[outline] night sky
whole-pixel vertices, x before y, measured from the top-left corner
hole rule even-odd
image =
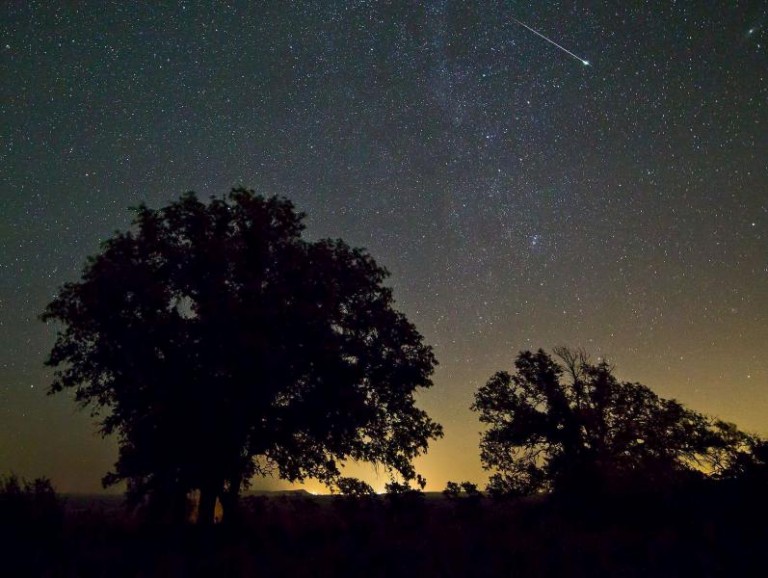
[[[420,402],[447,432],[418,463],[431,491],[444,489],[447,480],[485,482],[478,455],[480,424],[468,408],[475,390],[496,370],[508,369],[520,349],[576,345],[614,361],[620,378],[642,383],[697,410],[715,414],[753,432],[768,435],[768,5],[761,0],[634,2],[378,2],[370,1],[201,3],[53,2],[29,0],[1,4],[0,27],[0,473],[49,476],[61,491],[95,491],[116,458],[115,442],[100,440],[88,412],[79,412],[68,395],[45,396],[51,373],[43,365],[56,333],[37,319],[62,283],[78,279],[84,262],[114,230],[128,228],[137,203],[161,207],[191,189],[204,198],[240,186],[289,197],[308,215],[308,237],[340,237],[367,250],[390,271],[397,304],[434,347],[440,366]]]

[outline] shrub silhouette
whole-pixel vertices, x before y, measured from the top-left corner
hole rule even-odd
[[[473,499],[478,499],[482,497],[481,493],[478,489],[476,484],[467,481],[458,483],[452,481],[448,481],[446,487],[443,491],[444,496],[450,499],[468,498]]]
[[[347,496],[354,496],[358,497],[375,495],[374,489],[368,484],[355,478],[345,477],[339,479],[336,485],[341,494]]]
[[[63,505],[49,480],[43,477],[28,481],[11,474],[0,478],[0,545],[8,552],[3,558],[4,571],[10,571],[9,575],[33,575],[53,557],[62,531],[63,515]]]

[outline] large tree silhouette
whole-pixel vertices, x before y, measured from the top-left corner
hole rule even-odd
[[[132,231],[115,234],[95,257],[89,258],[80,281],[64,285],[41,317],[63,324],[47,363],[57,369],[50,393],[73,389],[76,401],[100,414],[101,433],[119,435],[119,458],[104,484],[126,480],[133,501],[151,496],[165,505],[183,505],[189,491],[200,490],[200,521],[211,521],[217,497],[227,507],[253,475],[273,472],[291,482],[313,477],[333,486],[341,479],[341,466],[347,459],[374,462],[409,481],[417,477],[410,461],[427,449],[428,441],[442,435],[441,427],[415,406],[414,391],[430,386],[436,358],[406,317],[394,309],[391,290],[382,284],[388,274],[365,252],[337,240],[304,241],[302,217],[287,200],[238,189],[205,205],[191,192],[161,210],[139,206]]]
[[[732,425],[688,409],[676,401],[661,398],[644,385],[617,381],[608,362],[591,363],[584,352],[557,347],[558,362],[542,350],[521,352],[515,360],[515,373],[499,372],[477,391],[472,409],[479,412],[481,422],[488,425],[481,442],[481,460],[485,468],[495,472],[491,477],[489,490],[500,493],[526,494],[550,490],[594,490],[609,485],[665,483],[693,476],[732,476],[755,462],[755,448],[760,448],[760,440],[741,431]]]

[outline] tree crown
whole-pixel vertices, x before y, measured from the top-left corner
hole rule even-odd
[[[515,360],[515,373],[499,372],[477,391],[472,409],[480,414],[480,421],[488,426],[481,440],[481,460],[486,469],[495,470],[489,489],[499,493],[528,493],[560,488],[592,486],[640,477],[650,484],[691,475],[725,476],[751,455],[759,440],[740,431],[734,426],[686,408],[678,402],[661,398],[645,385],[618,381],[610,364],[603,360],[594,365],[584,351],[557,347],[555,353],[559,361],[542,350],[521,352]]]
[[[374,461],[408,480],[416,478],[411,462],[443,430],[415,405],[414,391],[432,386],[430,377],[437,361],[414,326],[394,306],[391,289],[382,284],[389,274],[364,250],[350,247],[340,240],[303,241],[303,217],[287,199],[260,196],[249,190],[235,189],[227,196],[203,203],[191,192],[161,210],[138,206],[132,231],[116,233],[86,265],[80,281],[64,285],[41,318],[62,324],[47,364],[56,369],[50,393],[73,389],[77,402],[100,415],[101,433],[119,435],[120,455],[115,470],[104,479],[109,484],[126,478],[136,495],[196,489],[206,485],[239,485],[253,474],[273,472],[291,481],[314,477],[334,485],[340,478],[344,460]]]

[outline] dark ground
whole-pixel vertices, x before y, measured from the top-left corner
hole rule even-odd
[[[505,500],[461,498],[448,499],[440,495],[358,498],[313,497],[301,494],[246,496],[241,517],[230,525],[204,529],[153,524],[121,510],[119,498],[66,497],[61,515],[26,514],[22,521],[6,514],[1,521],[3,555],[1,576],[110,577],[234,576],[311,577],[552,576],[585,577],[768,576],[768,504],[762,486],[706,485],[665,493],[638,493],[588,498]]]

